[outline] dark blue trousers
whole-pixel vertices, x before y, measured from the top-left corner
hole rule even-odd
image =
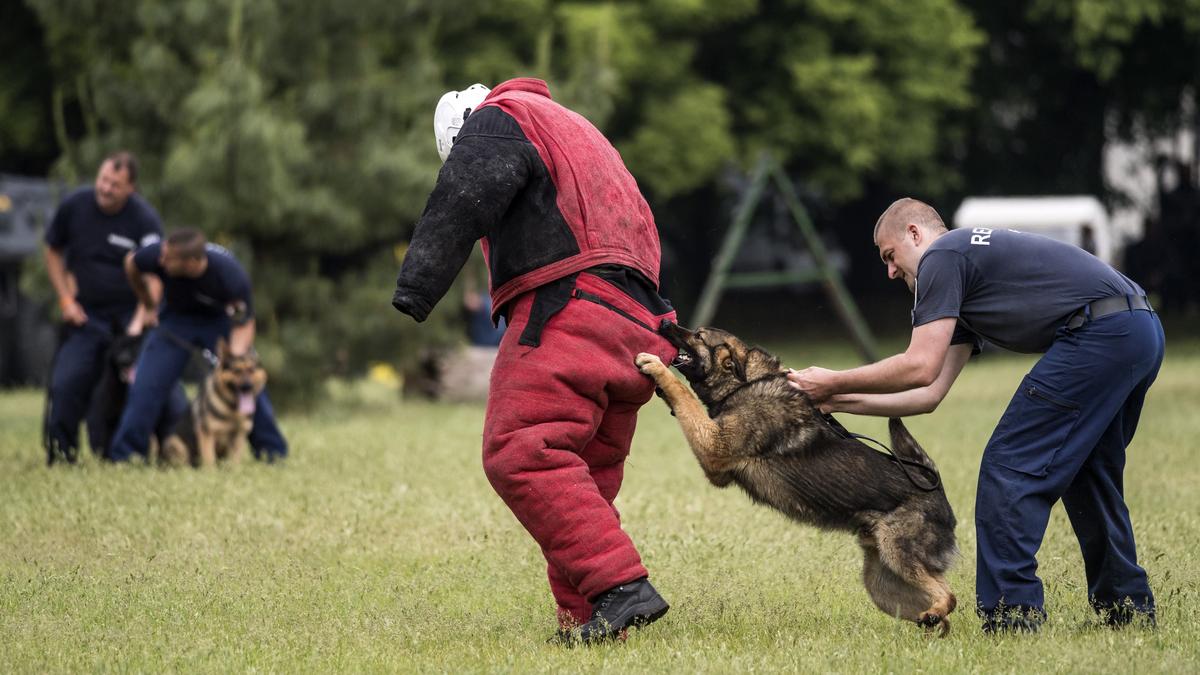
[[[56,454],[73,460],[77,456],[80,424],[87,412],[92,394],[101,376],[107,351],[115,336],[124,331],[133,313],[133,308],[115,308],[106,311],[100,308],[84,307],[89,319],[83,326],[63,326],[64,337],[55,355],[50,380],[46,435],[51,460]]]
[[[1158,316],[1140,309],[1108,315],[1073,330],[1059,329],[1055,342],[1023,380],[993,434],[982,457],[976,504],[978,609],[986,618],[1008,610],[1044,613],[1044,597],[1035,556],[1041,544],[1052,506],[1061,498],[1082,550],[1090,601],[1097,610],[1120,609],[1154,613],[1154,599],[1144,570],[1138,565],[1133,530],[1122,492],[1126,450],[1134,435],[1145,396],[1157,374],[1164,355],[1164,335]]]
[[[218,339],[229,335],[230,325],[226,319],[172,314],[165,314],[160,319],[160,327],[149,335],[138,362],[137,373],[125,410],[113,439],[110,457],[113,461],[126,461],[136,452],[145,454],[154,423],[169,393],[179,381],[191,357],[191,351],[166,336],[165,331],[196,348],[215,350]],[[256,457],[268,460],[286,457],[288,446],[277,425],[266,389],[257,396],[252,430],[248,439]]]
[[[49,463],[62,459],[73,463],[78,457],[80,421],[86,419],[90,444],[95,452],[106,451],[110,436],[115,429],[116,419],[125,400],[125,390],[113,390],[117,375],[111,362],[109,350],[118,336],[123,335],[133,312],[131,308],[84,307],[89,319],[83,326],[62,325],[59,345],[54,358],[48,391],[44,439]],[[185,394],[180,386],[171,392],[169,403],[157,420],[155,433],[162,437],[187,404]]]

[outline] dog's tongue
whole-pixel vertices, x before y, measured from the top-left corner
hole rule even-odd
[[[250,415],[254,413],[256,408],[255,397],[252,393],[240,393],[238,400],[238,410],[240,414],[246,415]]]

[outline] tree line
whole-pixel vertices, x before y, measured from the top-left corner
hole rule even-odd
[[[281,396],[310,401],[323,375],[357,373],[376,360],[405,365],[423,345],[450,339],[457,331],[454,297],[418,329],[387,306],[399,258],[439,168],[430,128],[433,104],[443,91],[525,75],[546,78],[556,99],[587,116],[615,142],[652,204],[677,269],[673,291],[686,307],[727,224],[732,172],[747,168],[764,149],[781,158],[827,233],[857,257],[869,257],[862,240],[879,209],[899,193],[951,204],[965,194],[1091,193],[1119,200],[1104,183],[1100,162],[1106,141],[1167,136],[1197,125],[1196,87],[1200,64],[1200,0],[906,0],[665,0],[596,2],[547,0],[135,0],[117,5],[96,0],[26,0],[0,9],[0,32],[7,56],[0,63],[0,169],[87,183],[99,158],[116,147],[135,151],[143,162],[141,189],[170,226],[198,226],[239,254],[255,278],[262,348]]]

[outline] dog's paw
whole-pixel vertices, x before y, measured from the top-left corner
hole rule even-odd
[[[948,618],[934,613],[925,613],[918,617],[916,624],[924,628],[926,635],[944,638],[950,633],[950,623]]]
[[[666,367],[658,356],[647,353],[639,353],[635,359],[635,363],[643,374],[654,376],[667,371]]]

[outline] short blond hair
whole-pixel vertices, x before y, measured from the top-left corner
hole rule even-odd
[[[933,232],[941,232],[947,229],[942,219],[935,209],[922,201],[905,197],[897,200],[890,205],[879,218],[875,226],[873,238],[877,244],[881,235],[896,233],[906,228],[908,224],[915,224],[923,229]]]

